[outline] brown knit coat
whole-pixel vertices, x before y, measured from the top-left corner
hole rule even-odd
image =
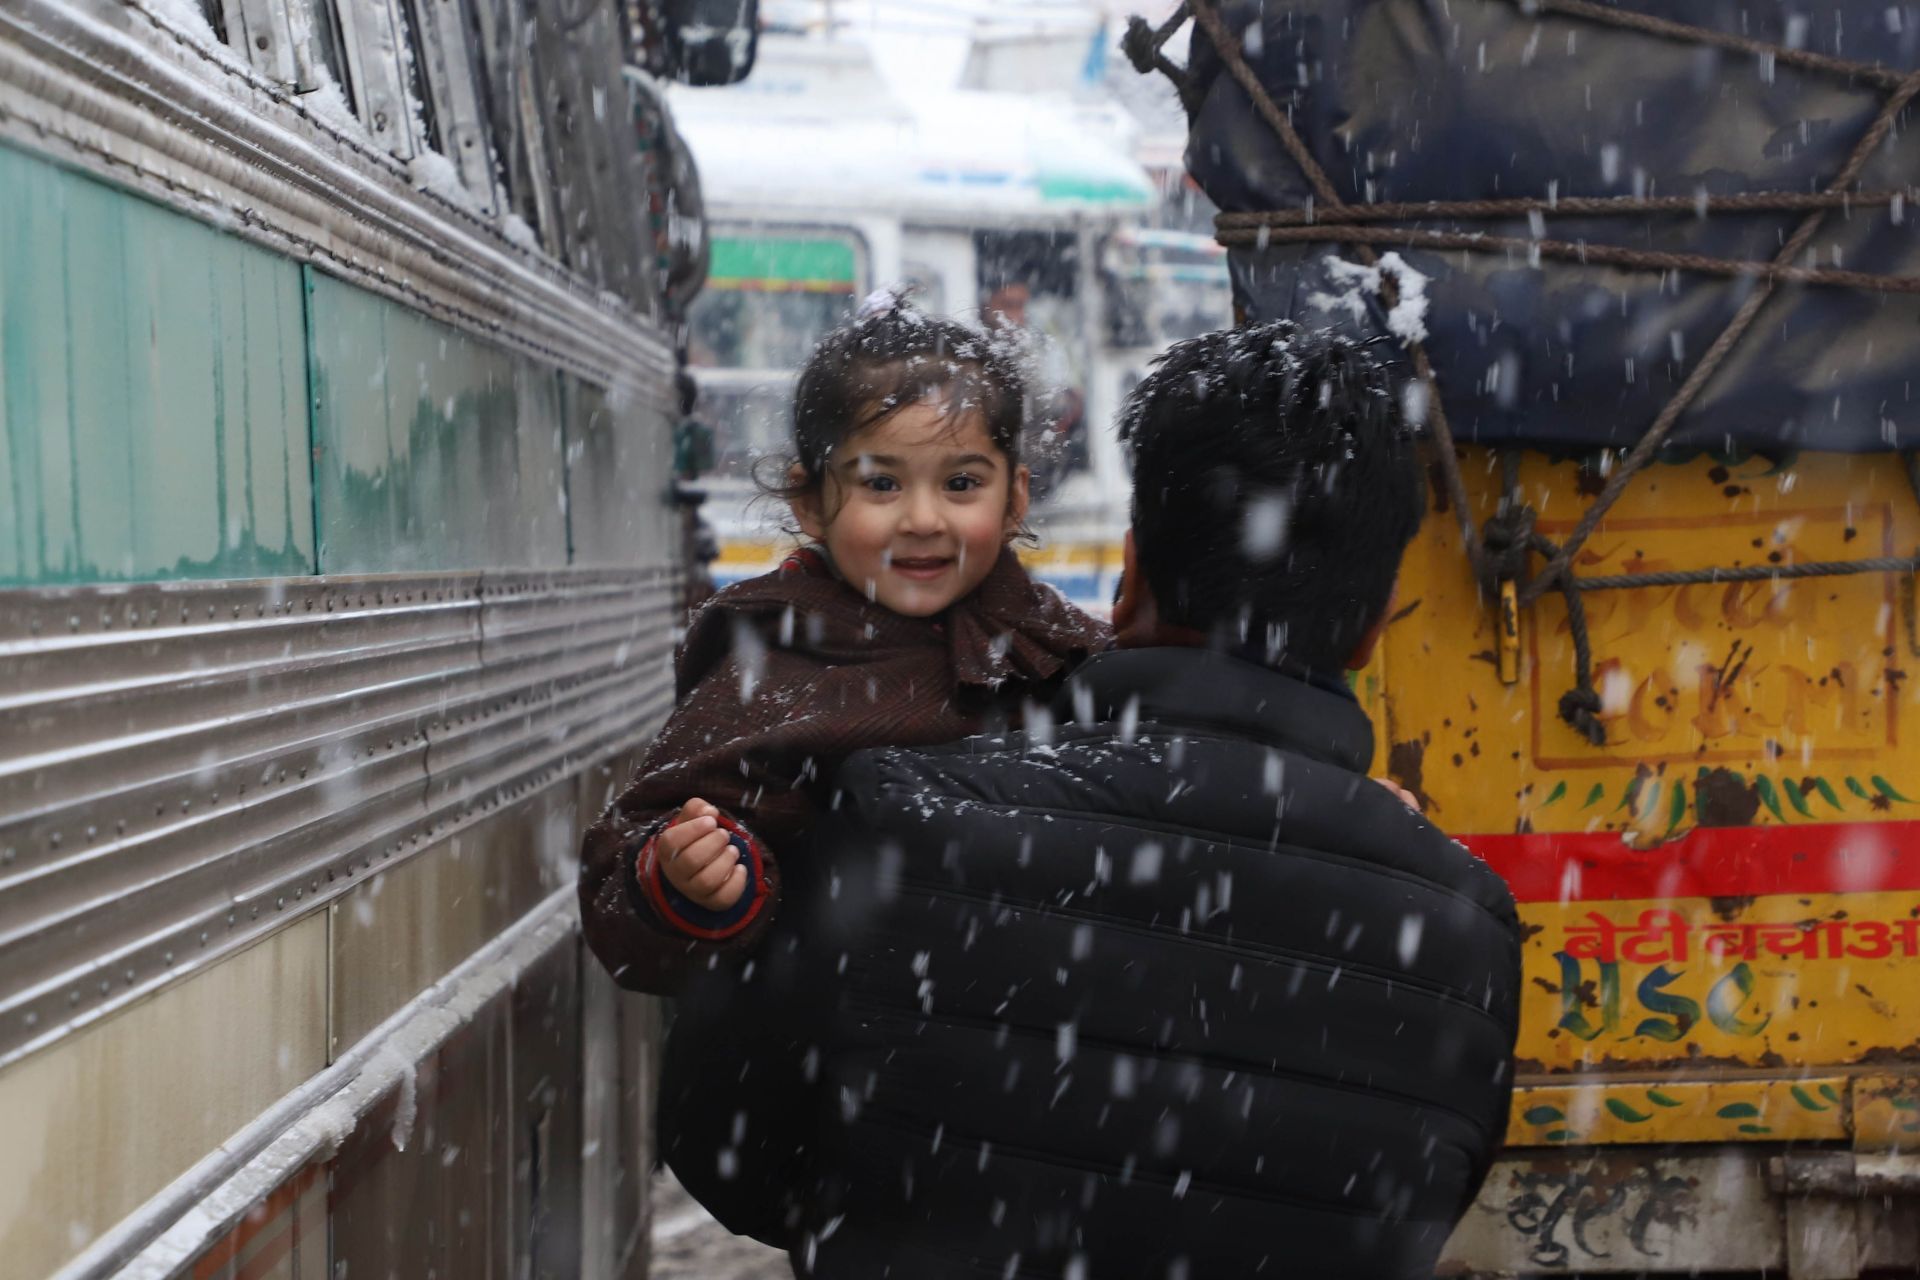
[[[780,896],[778,858],[804,856],[818,792],[844,757],[868,746],[938,744],[1017,722],[1023,701],[1046,701],[1073,665],[1110,642],[1108,628],[1030,578],[1008,550],[980,588],[936,618],[909,618],[871,602],[835,576],[822,553],[807,548],[774,572],[724,589],[695,614],[676,663],[678,706],[651,746],[630,785],[585,836],[579,890],[585,937],[604,965],[627,987],[670,994],[714,953],[747,950],[764,931]],[[744,829],[760,855],[756,895],[764,895],[749,924],[721,940],[701,939],[664,917],[639,885],[636,859],[682,804],[695,796],[715,804]]]

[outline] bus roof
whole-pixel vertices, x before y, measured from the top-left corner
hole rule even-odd
[[[677,122],[699,162],[709,208],[734,214],[845,208],[931,220],[1043,220],[1092,211],[1133,211],[1149,207],[1156,195],[1145,170],[1117,147],[1086,135],[1066,109],[1026,95],[964,90],[894,94],[882,85],[861,45],[763,40],[761,67],[747,84],[723,90],[674,91]]]

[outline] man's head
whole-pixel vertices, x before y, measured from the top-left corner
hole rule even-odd
[[[1422,517],[1425,487],[1414,444],[1387,369],[1365,348],[1335,334],[1304,331],[1287,321],[1214,333],[1174,345],[1131,396],[1122,414],[1121,433],[1130,450],[1133,471],[1132,558],[1116,620],[1123,626],[1144,607],[1162,627],[1186,629],[1322,670],[1337,669],[1365,652],[1389,605],[1402,556]]]

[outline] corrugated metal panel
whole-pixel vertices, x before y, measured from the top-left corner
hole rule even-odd
[[[315,579],[293,583],[160,584],[7,594],[0,621],[0,1065],[317,907],[362,878],[484,814],[641,740],[668,710],[676,577],[666,570]]]

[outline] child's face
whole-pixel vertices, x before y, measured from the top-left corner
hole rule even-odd
[[[1017,532],[1028,504],[1028,469],[1011,467],[1004,453],[992,443],[978,414],[953,417],[936,401],[905,406],[881,422],[848,438],[832,453],[822,491],[794,503],[794,513],[806,535],[825,546],[843,578],[882,606],[905,616],[922,617],[938,613],[977,588],[992,569],[1003,546]]]

